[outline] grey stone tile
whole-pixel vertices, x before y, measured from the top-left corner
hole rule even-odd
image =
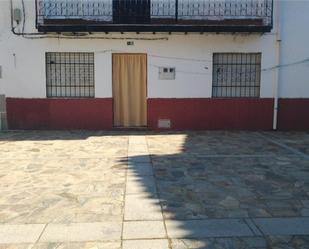
[[[212,241],[209,241],[201,239],[200,240],[196,239],[197,240],[189,239],[172,239],[172,249],[204,249],[209,248],[213,249],[215,247],[211,247],[213,243],[210,242]]]
[[[168,240],[166,239],[152,239],[150,240],[127,240],[123,241],[123,249],[169,249]]]
[[[252,236],[254,235],[248,226],[243,220],[235,219],[210,219],[208,220],[167,220],[166,223],[168,236],[171,238],[196,238],[219,237],[233,237]]]
[[[151,176],[153,175],[153,171],[151,163],[129,163],[128,166],[128,170],[127,172],[128,176]]]
[[[309,200],[302,200],[302,203],[305,208],[309,208]]]
[[[130,176],[128,175],[127,179],[126,190],[126,194],[144,194],[142,193],[154,194],[157,192],[155,182],[155,180],[153,176]]]
[[[261,237],[250,237],[246,238],[243,238],[243,239],[248,245],[249,246],[255,248],[266,248],[267,246],[267,240],[266,242],[265,238]]]
[[[150,156],[148,155],[139,155],[137,156],[132,156],[128,158],[128,162],[131,163],[150,163],[151,161]]]
[[[166,235],[164,226],[163,221],[132,221],[130,222],[124,222],[123,227],[123,239],[161,239],[166,238]]]
[[[122,160],[126,155],[127,142],[128,138],[122,135],[114,136],[101,132],[38,131],[32,132],[10,132],[5,135],[0,133],[0,165],[7,165],[0,168],[1,181],[0,186],[0,223],[23,224],[70,223],[84,223],[114,221],[121,220],[124,206],[125,174],[127,163]],[[3,144],[3,138],[7,141]]]
[[[34,245],[31,249],[121,249],[121,241],[101,242],[96,242],[93,241],[89,242],[64,242],[44,243],[38,243]]]
[[[46,228],[41,238],[40,237],[40,242],[83,242],[92,241],[119,240],[121,237],[121,222],[105,222],[103,223],[86,223],[64,224],[49,224]]]
[[[35,244],[0,244],[0,249],[35,249]]]
[[[256,236],[262,236],[263,234],[261,232],[251,219],[245,219],[246,222],[250,228]]]
[[[267,241],[267,248],[274,249],[307,249],[309,244],[309,237],[308,235],[306,236],[268,236],[266,237]]]
[[[309,217],[302,217],[298,218],[263,218],[253,219],[254,223],[260,228],[265,235],[309,235]]]
[[[139,195],[133,194],[135,195],[126,195],[125,204],[125,215],[124,217],[126,221],[135,220],[163,220],[160,203],[156,196],[147,197],[146,195]]]
[[[33,243],[37,241],[45,226],[44,224],[30,224],[12,225],[7,224],[3,225],[0,225],[0,244],[19,243]]]
[[[266,249],[267,245],[265,239],[260,237],[232,237],[228,238],[218,238],[196,239],[172,239],[172,248],[175,249]]]
[[[262,136],[268,141],[272,142],[272,143],[277,145],[296,155],[306,158],[307,160],[309,159],[309,155],[308,155],[304,153],[300,150],[293,148],[295,147],[290,146],[285,143],[280,141],[279,139],[279,141],[271,136],[267,136],[261,135]]]
[[[141,156],[148,156],[149,154],[149,150],[148,152],[147,148],[129,148],[128,153],[128,158],[133,158]]]
[[[301,215],[307,217],[309,217],[309,208],[303,208],[301,211]]]

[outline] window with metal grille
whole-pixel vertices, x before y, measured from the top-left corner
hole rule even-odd
[[[94,73],[94,53],[84,53],[54,52],[47,52],[46,55],[46,69],[47,91],[47,97],[72,98],[91,98],[95,96]]]
[[[260,97],[261,64],[261,53],[215,53],[213,56],[213,80],[212,97]]]

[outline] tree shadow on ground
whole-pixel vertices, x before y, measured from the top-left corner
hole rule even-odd
[[[247,225],[245,220],[255,218],[286,217],[301,217],[304,209],[303,200],[309,200],[309,180],[308,161],[263,138],[259,132],[185,132],[179,133],[147,134],[147,142],[150,154],[156,191],[153,185],[149,183],[149,175],[145,175],[145,171],[141,170],[139,165],[148,160],[144,155],[128,156],[129,165],[128,173],[139,182],[149,199],[159,199],[161,208],[165,219],[175,221],[175,225],[185,239],[173,241],[181,248],[239,248],[271,248],[284,243],[284,247],[288,245],[285,240],[276,239],[275,241],[268,237],[257,236],[251,231],[234,231],[220,232],[220,225],[217,229],[205,226],[203,221],[229,219],[232,223],[236,220]],[[309,245],[309,236],[290,239],[289,246],[294,246],[294,244]],[[208,237],[201,231],[209,229]]]

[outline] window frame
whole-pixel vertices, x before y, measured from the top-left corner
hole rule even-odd
[[[46,82],[46,98],[72,99],[91,99],[95,98],[95,56],[94,52],[45,52],[45,60]],[[77,76],[80,79],[81,72],[83,72],[83,84],[76,83]],[[51,63],[47,60],[52,60],[51,57],[54,56],[59,60],[55,63]],[[69,72],[70,81],[66,83],[68,72],[67,70],[71,70]],[[74,75],[72,78],[72,65],[74,65]],[[48,73],[52,70],[54,70],[54,75]],[[76,57],[79,57],[79,62],[76,62]],[[56,65],[54,69],[52,69],[52,64]],[[61,89],[59,95],[57,89]],[[65,58],[65,62],[62,61],[63,57]],[[76,71],[77,69],[76,65],[78,65],[78,72]],[[83,62],[80,61],[83,56]],[[62,91],[63,87],[65,89],[63,93]],[[64,71],[64,75],[62,75],[62,71]],[[56,89],[56,94],[54,94],[55,89]],[[65,84],[62,83],[64,79]],[[87,89],[88,94],[85,93]],[[86,80],[86,79],[88,79],[88,84]],[[83,67],[80,65],[84,65]]]
[[[213,55],[213,61],[212,65],[213,69],[212,76],[212,98],[260,98],[261,92],[261,76],[262,54],[261,52],[214,52]],[[219,79],[217,70],[219,69],[220,65],[225,67],[224,73],[226,78],[219,83]],[[250,75],[248,81],[243,81],[244,77],[246,79],[248,71]],[[227,58],[231,57],[231,60],[227,59],[224,61],[223,56]],[[243,56],[247,58],[243,63]],[[245,68],[249,66],[249,71]],[[238,62],[240,57],[240,64]],[[218,90],[221,89],[219,94]],[[254,63],[252,62],[254,57]],[[235,55],[236,59],[233,58]],[[240,72],[236,72],[239,70]],[[237,74],[239,73],[239,77]]]

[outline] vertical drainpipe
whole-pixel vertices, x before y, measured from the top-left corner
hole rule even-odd
[[[280,69],[279,65],[281,64],[281,20],[280,16],[281,12],[281,7],[280,0],[274,0],[276,4],[275,6],[276,8],[276,36],[276,51],[275,49],[276,57],[276,64],[278,65],[275,72],[274,91],[274,100],[273,121],[273,130],[277,130],[278,126],[278,118],[279,100],[279,96],[280,76]]]
[[[14,0],[10,0],[10,18],[11,28],[13,31],[13,24],[14,26],[13,21],[13,2],[12,1]]]

